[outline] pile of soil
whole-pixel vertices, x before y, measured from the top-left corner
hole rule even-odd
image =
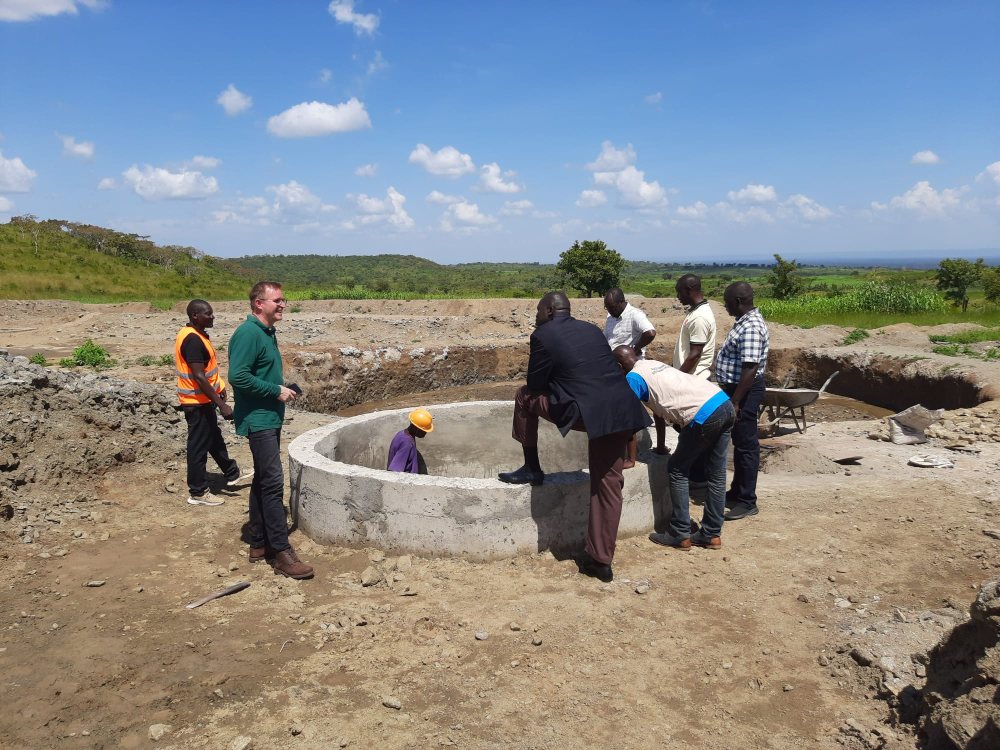
[[[833,461],[823,456],[812,447],[798,444],[773,442],[761,445],[760,471],[764,473],[787,473],[803,475],[816,474],[839,474],[844,472],[843,468]]]

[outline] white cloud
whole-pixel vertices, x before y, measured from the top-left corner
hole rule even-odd
[[[608,172],[621,171],[636,161],[636,154],[631,144],[627,144],[624,149],[618,149],[609,141],[603,141],[601,152],[595,161],[587,164],[586,168],[591,171],[598,172]]]
[[[200,172],[183,170],[175,172],[163,168],[146,165],[141,169],[134,165],[121,174],[125,183],[130,186],[136,194],[148,201],[191,199],[199,199],[207,197],[218,192],[218,183],[214,177],[204,175]]]
[[[987,166],[976,178],[978,182],[985,179],[992,179],[1000,187],[1000,160]]]
[[[726,202],[719,202],[713,207],[714,212],[726,220],[741,224],[773,224],[777,221],[775,216],[766,208],[760,205],[754,205],[744,208],[738,207]]]
[[[607,197],[603,190],[583,190],[576,202],[576,205],[583,208],[592,208],[607,204]]]
[[[497,224],[497,218],[482,213],[477,204],[462,201],[449,206],[441,221],[441,230],[448,232],[459,230],[474,230]]]
[[[516,175],[513,171],[502,172],[498,164],[496,162],[483,165],[480,169],[481,175],[478,190],[485,192],[502,193],[506,194],[518,192],[523,188],[513,180]],[[506,182],[504,178],[508,178]]]
[[[61,15],[66,12],[77,16],[80,7],[86,7],[92,10],[102,10],[107,4],[106,0],[0,0],[0,21],[30,21],[40,17]]]
[[[743,204],[758,204],[771,203],[777,201],[777,195],[773,186],[766,186],[759,184],[749,184],[737,191],[730,191],[727,195],[730,201]]]
[[[192,167],[195,169],[214,169],[221,165],[222,162],[220,158],[196,155],[190,161],[185,163],[185,167],[189,168]]]
[[[63,135],[58,135],[63,144],[63,156],[88,160],[94,158],[95,148],[95,143],[86,141],[77,142],[73,136]]]
[[[252,97],[241,92],[232,84],[229,85],[217,98],[217,103],[221,105],[228,116],[232,117],[240,114],[248,109],[252,106]]]
[[[389,186],[385,200],[362,194],[355,197],[355,201],[360,214],[343,225],[346,229],[353,229],[362,226],[385,223],[400,230],[412,229],[415,223],[405,210],[406,198],[394,188]]]
[[[645,96],[644,100],[646,104],[655,105],[660,104],[663,99],[663,93],[658,91],[652,94]]]
[[[500,212],[501,215],[508,216],[521,216],[534,207],[532,202],[529,200],[519,200],[517,201],[506,201]]]
[[[381,51],[376,50],[375,57],[369,64],[367,68],[367,74],[371,76],[382,70],[387,69],[389,65],[382,55]]]
[[[115,179],[111,177],[106,177],[101,179],[97,186],[97,190],[112,190],[117,188],[117,183]]]
[[[353,97],[346,102],[336,105],[332,105],[316,101],[298,104],[277,115],[270,117],[267,126],[270,133],[279,137],[290,138],[322,136],[336,133],[371,128],[371,121],[363,103]]]
[[[460,152],[452,146],[446,146],[436,152],[432,152],[429,147],[420,142],[409,156],[409,163],[421,166],[431,174],[453,178],[475,171],[475,166],[471,156]]]
[[[27,167],[18,156],[11,159],[6,159],[0,150],[0,193],[21,192],[27,192],[31,190],[32,183],[37,175],[35,171]]]
[[[676,214],[683,219],[699,221],[706,219],[708,215],[709,208],[707,204],[701,201],[697,201],[689,206],[681,206],[676,209]]]
[[[361,177],[374,177],[377,172],[377,165],[373,163],[369,163],[358,166],[354,171],[354,175]]]
[[[436,190],[434,190],[426,196],[426,200],[431,203],[446,205],[462,202],[465,199],[460,196],[448,195]]]
[[[12,212],[14,206],[13,202],[3,196],[0,196],[0,213]]]
[[[922,218],[943,218],[951,211],[959,207],[961,202],[961,196],[969,188],[935,190],[928,181],[920,181],[902,195],[893,197],[887,204],[876,202],[871,203],[873,210],[882,212],[889,210],[906,211],[916,214]]]
[[[647,182],[643,171],[637,169],[633,166],[628,166],[620,171],[614,172],[595,172],[594,177],[595,184],[602,186],[610,186],[618,190],[622,205],[635,208],[654,208],[666,206],[667,202],[666,192],[657,181]]]
[[[332,0],[328,7],[329,13],[341,24],[349,24],[353,26],[355,32],[358,36],[367,35],[373,35],[379,24],[379,17],[375,14],[363,14],[354,12],[354,0]]]
[[[320,71],[319,81],[324,84],[330,82],[332,78],[332,70],[325,68]]]
[[[283,184],[269,186],[265,189],[273,196],[269,199],[261,196],[256,196],[239,199],[235,205],[226,205],[223,210],[213,212],[213,217],[217,223],[234,223],[261,226],[267,226],[275,223],[291,225],[294,229],[313,228],[319,226],[315,220],[324,215],[338,210],[338,206],[325,203],[304,184],[292,180]]]
[[[937,154],[930,150],[924,150],[916,153],[911,157],[911,164],[920,165],[931,165],[940,163],[940,158]]]
[[[832,211],[814,200],[802,194],[794,194],[782,203],[780,213],[782,217],[790,216],[808,221],[820,221],[828,219],[834,215]]]

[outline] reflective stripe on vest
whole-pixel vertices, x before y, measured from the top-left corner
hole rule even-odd
[[[188,363],[184,360],[181,350],[181,346],[185,338],[192,333],[198,336],[205,346],[209,354],[209,360],[205,366],[205,374],[209,382],[217,393],[221,393],[226,387],[225,383],[219,373],[219,368],[214,347],[208,337],[204,335],[196,329],[189,325],[184,327],[178,332],[175,343],[176,388],[179,400],[182,405],[191,405],[211,403],[211,399],[200,390]]]

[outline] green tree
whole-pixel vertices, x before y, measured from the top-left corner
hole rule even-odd
[[[561,253],[556,269],[563,274],[567,282],[571,287],[587,297],[591,297],[594,292],[603,294],[613,287],[618,286],[621,274],[626,264],[625,259],[615,250],[607,247],[606,243],[600,240],[586,240],[582,242],[577,241],[567,250]]]
[[[983,268],[980,279],[984,292],[984,296],[987,301],[993,303],[1000,303],[1000,267],[995,267],[991,268]]]
[[[950,300],[956,307],[960,305],[964,313],[967,309],[969,301],[968,294],[969,287],[979,280],[985,267],[982,257],[974,263],[964,259],[952,259],[948,258],[940,261],[936,272],[937,288],[944,292],[945,297]]]
[[[779,254],[774,253],[775,266],[767,277],[767,281],[771,286],[771,294],[775,299],[784,300],[793,298],[805,291],[806,281],[798,275],[799,264],[794,260],[786,261]]]

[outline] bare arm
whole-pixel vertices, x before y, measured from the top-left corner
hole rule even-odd
[[[657,440],[657,444],[654,450],[655,454],[664,455],[668,453],[668,451],[665,445],[665,433],[666,423],[664,419],[654,413],[654,421]]]
[[[655,328],[642,333],[633,348],[638,355],[641,351],[653,341],[656,335]]]
[[[705,344],[703,343],[691,343],[688,357],[683,362],[678,369],[683,373],[693,374],[695,368],[701,357]]]
[[[209,398],[214,405],[218,408],[221,415],[226,419],[231,419],[233,415],[232,407],[228,405],[220,394],[216,392],[206,376],[204,368],[204,363],[198,362],[190,362],[189,365],[193,378],[197,384],[202,393]]]

